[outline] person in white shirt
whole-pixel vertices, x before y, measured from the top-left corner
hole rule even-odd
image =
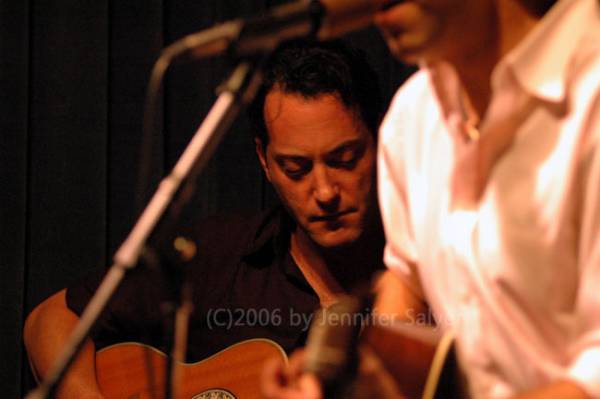
[[[380,202],[387,242],[384,259],[389,270],[380,282],[376,311],[404,318],[429,306],[442,330],[455,332],[459,360],[467,378],[471,398],[600,398],[600,185],[600,3],[596,0],[410,0],[386,2],[375,18],[393,54],[404,62],[419,63],[420,69],[398,92],[381,127],[378,162]],[[265,392],[272,397],[320,397],[319,385],[306,379],[295,386],[281,377],[278,384],[266,374]],[[272,369],[272,377],[287,371]]]

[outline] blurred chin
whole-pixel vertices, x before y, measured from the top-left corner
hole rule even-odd
[[[415,65],[427,58],[426,55],[425,46],[420,42],[418,37],[413,37],[408,40],[405,38],[391,37],[387,41],[390,51],[395,58],[402,62]]]
[[[390,32],[385,32],[384,37],[390,51],[394,57],[402,62],[410,64],[416,64],[422,61],[432,58],[432,55],[437,52],[436,46],[440,33],[440,27],[432,21],[428,20],[423,22],[421,26],[417,29],[400,33],[394,34]]]

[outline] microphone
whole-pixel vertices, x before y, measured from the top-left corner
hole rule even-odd
[[[303,0],[274,8],[264,16],[233,20],[185,37],[172,44],[163,51],[163,55],[171,59],[182,55],[194,58],[206,58],[227,52],[234,57],[242,57],[272,51],[277,45],[286,40],[303,37],[314,37],[320,40],[330,39],[369,25],[383,0]]]

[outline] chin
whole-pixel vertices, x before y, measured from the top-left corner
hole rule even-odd
[[[359,239],[362,233],[362,229],[340,229],[343,231],[324,232],[324,233],[312,235],[311,237],[316,244],[323,248],[330,249],[344,248],[345,247],[351,246],[356,243]]]
[[[424,31],[422,32],[415,32],[411,34],[406,34],[386,37],[386,41],[391,52],[394,57],[402,62],[409,64],[416,65],[424,61],[432,61],[438,51],[436,49],[436,36],[435,31]]]

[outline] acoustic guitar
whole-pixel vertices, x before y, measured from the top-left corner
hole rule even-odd
[[[450,399],[467,398],[454,353],[453,338],[451,334],[442,335],[436,330],[428,327],[394,323],[389,325],[371,325],[363,329],[359,339],[357,328],[356,337],[363,345],[367,345],[377,354],[387,371],[392,375],[405,398],[414,399]],[[178,364],[176,373],[178,377],[176,399],[260,399],[260,378],[264,362],[269,358],[278,357],[287,363],[286,354],[278,344],[266,339],[251,339],[231,346],[200,362]],[[149,346],[135,343],[122,343],[105,348],[96,353],[96,372],[101,391],[107,399],[164,399],[165,372],[167,357],[160,351]],[[348,328],[336,329],[318,327],[313,323],[306,349],[308,361],[318,363],[312,371],[319,375],[333,358],[333,363],[346,362],[348,357],[338,352],[356,350],[355,340],[348,338]],[[345,367],[342,363],[332,367]]]
[[[194,363],[179,363],[176,368],[178,392],[175,399],[260,399],[260,379],[263,363],[269,358],[278,357],[287,362],[286,354],[278,344],[266,339],[251,339],[231,346],[204,360]],[[165,370],[167,363],[167,356],[155,348],[146,345],[134,343],[122,343],[107,347],[96,353],[96,374],[103,395],[108,399],[164,399]]]

